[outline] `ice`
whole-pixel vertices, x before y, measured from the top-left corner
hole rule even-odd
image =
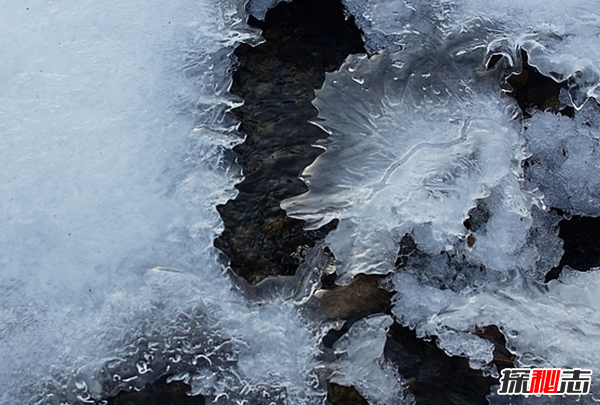
[[[598,137],[599,21],[596,1],[555,2],[461,1],[344,1],[362,29],[371,55],[351,55],[338,72],[329,74],[314,103],[320,109],[317,124],[332,135],[318,146],[327,150],[302,174],[310,192],[284,202],[283,207],[315,228],[338,217],[339,225],[318,248],[309,251],[296,279],[272,280],[257,288],[233,281],[212,242],[223,227],[215,207],[233,196],[240,174],[229,150],[243,139],[229,110],[241,102],[229,94],[232,49],[241,42],[256,44],[261,38],[246,25],[245,4],[236,0],[88,2],[5,0],[0,7],[0,163],[0,390],[0,403],[88,403],[126,389],[137,389],[167,373],[217,404],[243,403],[316,404],[325,402],[325,380],[355,386],[371,404],[411,403],[403,390],[403,379],[382,356],[390,315],[361,319],[335,344],[332,364],[321,351],[320,342],[326,330],[309,297],[317,286],[325,244],[334,253],[340,283],[348,283],[356,273],[393,273],[395,320],[436,341],[449,354],[467,356],[472,367],[494,374],[492,344],[476,335],[477,328],[498,324],[519,366],[592,367],[598,385],[598,269],[582,274],[566,268],[558,280],[543,284],[544,274],[559,263],[563,245],[557,235],[558,217],[547,205],[574,214],[597,216],[596,153]],[[529,63],[554,80],[568,82],[561,101],[576,108],[574,119],[535,111],[525,120],[506,94],[506,77],[521,70],[520,49],[528,52]],[[411,238],[417,247],[398,270],[396,260],[403,238]],[[276,1],[251,1],[247,9],[260,19]],[[505,60],[492,69],[488,62],[499,53]]]
[[[538,199],[535,194],[521,189],[521,162],[526,156],[519,127],[513,120],[515,116],[515,103],[490,86],[494,79],[493,75],[480,77],[473,72],[478,60],[476,55],[457,57],[451,53],[456,44],[451,41],[443,47],[400,54],[407,62],[398,68],[397,55],[380,54],[369,58],[363,55],[351,56],[338,71],[328,76],[314,103],[320,111],[317,123],[332,135],[321,144],[327,151],[301,174],[310,189],[307,193],[284,201],[282,207],[291,215],[307,221],[310,228],[317,228],[337,217],[341,222],[326,240],[339,262],[340,283],[348,282],[356,273],[385,273],[393,269],[399,242],[404,235],[413,232],[421,249],[429,253],[455,249],[463,243],[468,233],[463,224],[476,201],[494,194],[501,195],[504,219],[498,217],[497,226],[505,226],[505,218],[524,224],[516,244],[525,239],[530,221],[529,206]]]
[[[519,48],[528,52],[530,64],[538,68],[541,73],[558,81],[568,81],[571,100],[575,108],[581,108],[587,98],[600,98],[600,72],[598,68],[600,59],[600,46],[598,39],[600,32],[600,14],[596,1],[586,0],[567,3],[553,2],[549,3],[541,0],[517,3],[506,1],[481,1],[467,0],[462,7],[458,7],[450,14],[461,23],[466,22],[469,18],[483,16],[495,22],[505,34],[500,47],[505,53],[507,43],[513,50]],[[490,51],[495,52],[492,45]]]
[[[190,254],[186,245],[208,246],[219,219],[213,209],[195,208],[183,199],[184,178],[207,170],[202,163],[184,164],[185,153],[195,142],[189,134],[197,118],[194,102],[204,96],[222,111],[234,102],[226,95],[228,78],[221,72],[211,80],[207,60],[226,45],[234,31],[227,11],[205,4],[177,0],[167,6],[137,2],[125,4],[108,1],[77,5],[66,2],[33,1],[26,4],[10,0],[1,5],[2,49],[0,120],[2,172],[0,176],[2,228],[0,232],[0,283],[4,288],[0,301],[2,321],[0,328],[1,403],[24,403],[42,390],[38,381],[64,378],[86,364],[100,363],[121,344],[119,336],[106,333],[118,312],[98,317],[106,308],[108,296],[131,296],[144,281],[146,271],[155,266],[188,267]],[[210,205],[231,195],[230,182],[225,175],[202,176],[203,192],[214,195]],[[223,159],[223,145],[238,142],[224,135],[207,145],[206,158]],[[230,64],[225,54],[215,59],[214,68],[223,70]],[[208,264],[214,254],[204,253],[200,259]],[[214,88],[200,86],[201,80],[214,83]],[[140,321],[135,312],[129,313],[131,322]],[[191,72],[194,65],[203,66],[202,72]],[[194,226],[197,235],[189,235]]]
[[[268,10],[275,7],[278,4],[283,1],[286,2],[290,2],[293,0],[250,0],[247,5],[247,9],[249,14],[260,20],[264,20],[265,17]]]
[[[596,1],[562,2],[345,0],[344,5],[363,31],[369,55],[351,55],[339,70],[328,75],[314,102],[320,113],[314,123],[330,135],[316,146],[326,151],[301,174],[309,191],[281,203],[289,215],[305,220],[308,228],[317,228],[337,218],[340,224],[324,241],[336,258],[337,283],[348,283],[357,273],[391,274],[395,293],[393,315],[398,322],[415,329],[420,337],[433,339],[447,354],[468,357],[471,367],[496,375],[492,343],[478,336],[479,329],[496,324],[507,338],[507,348],[516,355],[516,365],[527,367],[591,368],[597,371],[598,308],[592,297],[598,294],[598,269],[584,274],[565,268],[559,280],[544,284],[545,275],[559,264],[563,252],[557,226],[561,218],[551,207],[571,215],[598,216],[597,174],[599,70],[599,15]],[[526,119],[506,93],[510,89],[507,78],[522,71],[522,50],[527,52],[529,64],[557,82],[567,82],[559,98],[562,105],[575,107],[574,118],[530,110]],[[414,250],[397,260],[402,243],[413,242]],[[597,388],[592,396],[581,399],[585,403],[598,399]],[[503,56],[500,63],[491,64],[493,55]]]
[[[420,283],[411,272],[399,273],[393,277],[395,287],[398,291],[393,312],[403,324],[413,327],[419,336],[438,336],[440,346],[452,354],[460,353],[469,357],[472,365],[478,360],[481,367],[491,361],[491,346],[475,336],[475,329],[494,324],[498,326],[507,340],[506,347],[516,355],[515,366],[542,368],[592,368],[595,375],[593,385],[598,382],[598,355],[594,349],[600,332],[596,295],[600,280],[598,270],[584,273],[566,269],[559,280],[550,282],[547,286],[530,281],[519,272],[509,273],[505,279],[457,293],[447,290],[440,290]],[[469,344],[474,339],[482,343]]]
[[[480,228],[471,232],[471,241],[472,245],[465,254],[467,261],[472,265],[483,265],[487,270],[501,272],[513,268],[518,268],[525,272],[533,279],[543,281],[547,272],[558,264],[563,253],[562,241],[558,236],[558,223],[561,217],[554,213],[546,211],[536,206],[531,207],[529,215],[518,215],[508,209],[505,202],[505,197],[493,192],[486,201],[491,212],[490,217],[486,223]]]
[[[58,374],[41,378],[47,388],[40,393],[38,384],[26,387],[35,399],[43,402],[58,398],[69,403],[80,403],[76,397],[97,398],[118,393],[122,389],[141,389],[147,383],[168,372],[171,380],[182,380],[191,385],[193,395],[202,394],[210,401],[221,405],[243,400],[253,402],[270,398],[269,403],[282,404],[298,403],[309,404],[322,402],[325,394],[315,369],[321,365],[316,359],[319,334],[301,317],[295,302],[281,300],[275,303],[249,304],[245,297],[228,289],[228,280],[219,278],[208,283],[204,277],[163,268],[155,268],[146,273],[143,287],[128,295],[112,294],[98,317],[98,322],[103,325],[100,335],[93,338],[96,350],[107,354],[97,362],[88,363],[70,375]],[[115,341],[120,343],[117,348],[113,347]]]
[[[320,349],[320,341],[327,331],[310,300],[319,279],[319,259],[307,260],[294,278],[272,280],[252,287],[232,276],[212,242],[223,226],[215,207],[236,195],[233,186],[242,176],[230,150],[243,139],[229,110],[242,102],[229,94],[232,51],[240,42],[259,43],[260,35],[246,25],[245,4],[237,1],[201,2],[185,0],[117,3],[105,0],[78,5],[68,2],[35,0],[25,5],[11,0],[0,5],[2,37],[0,77],[4,85],[0,91],[0,160],[4,165],[0,177],[0,399],[0,404],[90,404],[124,390],[138,390],[165,374],[190,384],[193,395],[201,394],[214,404],[255,403],[314,405],[326,401],[325,379],[333,372]],[[358,377],[356,371],[343,378],[353,384]],[[370,357],[381,357],[382,348],[377,346]],[[377,389],[380,396],[390,392]]]
[[[334,365],[335,369],[330,379],[331,382],[347,386],[353,385],[371,405],[389,405],[414,404],[414,398],[404,391],[404,380],[397,372],[389,361],[383,358],[383,352],[386,339],[385,333],[394,321],[389,315],[380,315],[357,321],[341,339],[334,344],[335,353],[338,359]]]
[[[525,1],[459,0],[455,1],[439,0],[434,1],[416,0],[344,0],[347,10],[356,17],[357,24],[366,34],[366,48],[371,54],[383,49],[394,52],[404,49],[418,48],[434,42],[441,37],[453,35],[459,31],[463,36],[471,33],[475,42],[470,46],[464,46],[462,53],[485,46],[487,52],[486,60],[495,54],[506,56],[507,74],[520,72],[521,66],[520,48],[528,52],[530,64],[558,82],[568,81],[570,101],[577,108],[581,108],[586,98],[600,98],[600,40],[600,14],[596,0],[579,0],[566,3],[558,1]]]
[[[525,121],[526,130],[525,135],[529,142],[529,149],[532,155],[530,164],[526,170],[527,175],[544,193],[546,202],[549,206],[560,209],[573,215],[600,216],[600,157],[598,153],[600,146],[600,106],[591,100],[573,118],[542,112],[533,113],[531,118]]]

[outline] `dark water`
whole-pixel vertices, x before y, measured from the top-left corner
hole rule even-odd
[[[233,75],[234,82],[231,92],[243,98],[245,105],[233,111],[241,123],[241,130],[247,137],[245,143],[233,148],[246,178],[237,186],[239,193],[236,199],[218,207],[226,229],[214,244],[229,256],[234,273],[255,283],[269,276],[294,274],[300,261],[301,251],[324,237],[336,224],[331,224],[318,231],[304,231],[302,221],[288,218],[279,205],[282,200],[307,191],[306,186],[298,177],[302,170],[314,160],[322,151],[311,146],[317,140],[327,136],[324,132],[307,121],[316,118],[317,112],[311,103],[314,97],[314,90],[320,88],[324,80],[326,71],[336,70],[350,53],[365,52],[360,34],[352,20],[345,20],[340,2],[335,0],[297,0],[292,3],[283,3],[269,11],[264,23],[250,17],[250,24],[261,29],[266,42],[256,47],[241,44],[234,53],[240,63]]]

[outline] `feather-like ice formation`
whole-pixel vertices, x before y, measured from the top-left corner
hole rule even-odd
[[[493,191],[502,195],[501,203],[517,221],[528,221],[532,197],[520,189],[521,163],[524,157],[523,140],[515,121],[514,102],[489,85],[494,79],[493,75],[476,75],[477,58],[452,55],[452,42],[443,47],[401,55],[407,61],[401,65],[395,57],[384,54],[368,58],[362,55],[350,57],[338,72],[328,75],[323,89],[317,92],[315,103],[320,112],[318,124],[332,135],[322,144],[327,150],[301,175],[310,188],[307,193],[284,201],[282,206],[289,214],[307,220],[310,227],[318,227],[337,217],[342,222],[328,237],[327,242],[340,262],[341,282],[347,282],[356,273],[384,273],[392,269],[398,250],[397,244],[404,235],[415,231],[422,248],[430,252],[438,252],[461,243],[468,233],[463,224],[477,200],[487,198]]]

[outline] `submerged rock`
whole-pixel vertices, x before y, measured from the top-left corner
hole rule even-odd
[[[334,319],[342,319],[361,318],[374,313],[382,313],[389,309],[390,301],[393,293],[379,286],[383,277],[379,276],[367,275],[360,274],[353,279],[351,283],[345,286],[336,286],[330,289],[323,289],[315,292],[315,296],[319,299],[321,306],[327,317]]]
[[[355,387],[348,387],[333,383],[328,384],[328,395],[327,400],[333,405],[369,405],[367,401],[359,394]]]

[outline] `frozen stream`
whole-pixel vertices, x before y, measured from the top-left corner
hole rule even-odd
[[[544,285],[544,275],[561,260],[562,244],[556,233],[559,217],[549,206],[573,215],[598,216],[600,203],[600,106],[600,16],[597,0],[564,3],[543,1],[347,0],[343,2],[363,31],[370,56],[352,54],[337,72],[329,74],[314,103],[319,110],[319,126],[331,135],[319,145],[325,152],[302,175],[310,190],[281,204],[288,214],[315,228],[337,218],[340,224],[323,242],[333,251],[340,284],[361,273],[390,275],[389,284],[395,291],[393,313],[359,320],[325,357],[319,343],[328,329],[307,302],[325,265],[320,249],[309,250],[296,279],[272,283],[273,291],[255,295],[232,281],[212,241],[223,229],[215,207],[233,197],[241,172],[227,151],[244,139],[229,111],[241,102],[229,94],[232,49],[243,42],[259,43],[259,33],[247,26],[244,2],[233,0],[140,1],[4,0],[0,5],[0,329],[0,404],[91,404],[124,389],[139,388],[167,373],[192,385],[192,392],[218,404],[321,404],[326,400],[325,380],[355,387],[373,405],[411,403],[412,397],[403,393],[403,377],[382,357],[387,328],[395,321],[415,329],[420,337],[434,337],[446,354],[467,356],[472,367],[497,376],[490,343],[474,334],[477,328],[495,324],[503,332],[519,366],[593,368],[592,394],[582,398],[583,404],[600,398],[600,303],[600,272],[579,273],[566,268],[559,279]],[[555,103],[575,109],[574,118],[533,110],[526,119],[506,93],[506,77],[521,70],[521,49],[542,74],[567,84]],[[419,249],[400,270],[395,267],[400,241],[408,234]],[[477,206],[487,212],[477,229],[466,229],[464,222]],[[248,8],[259,17],[275,2],[253,1]],[[495,54],[503,57],[493,68],[490,62]],[[540,399],[558,403],[562,398]]]

